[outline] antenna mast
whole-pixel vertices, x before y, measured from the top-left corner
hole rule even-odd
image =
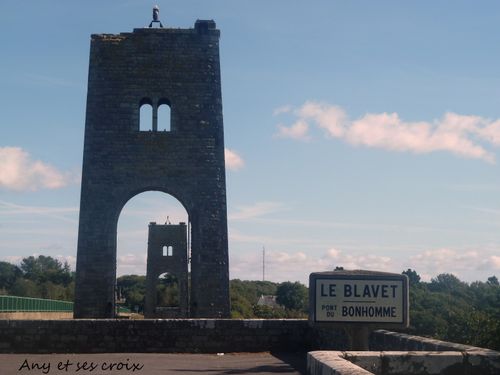
[[[265,281],[265,248],[263,245],[262,252],[262,281]]]

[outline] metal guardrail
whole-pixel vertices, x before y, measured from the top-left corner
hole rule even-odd
[[[0,313],[3,312],[73,312],[74,303],[69,301],[54,300],[37,298],[23,297],[4,295],[0,295]],[[119,306],[119,313],[131,313],[131,310],[123,306]]]
[[[56,300],[35,298],[23,297],[0,295],[0,312],[72,312],[74,303],[73,302]]]
[[[118,312],[120,313],[129,314],[133,312],[128,308],[123,306],[118,306]]]

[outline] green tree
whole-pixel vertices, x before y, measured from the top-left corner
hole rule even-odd
[[[21,270],[16,266],[10,263],[6,262],[0,261],[0,290],[2,290],[7,294],[15,282],[22,274]]]
[[[247,300],[252,305],[256,304],[259,298],[263,295],[276,295],[277,284],[269,281],[251,281],[235,279],[230,281],[230,290],[232,294],[236,294]]]
[[[283,309],[279,309],[273,308],[269,306],[254,305],[253,307],[254,315],[256,318],[265,319],[276,319],[285,318],[285,313]]]
[[[271,310],[277,310],[272,308],[263,308],[257,307],[257,302],[262,295],[276,295],[276,292],[278,284],[268,281],[253,281],[234,279],[230,281],[231,314],[231,318],[263,318],[264,316],[271,317],[278,317],[279,313]]]
[[[38,290],[38,294],[40,298],[59,300],[66,300],[67,296],[67,289],[64,285],[60,284],[56,284],[50,281],[45,282],[37,286]]]
[[[26,279],[22,278],[18,278],[14,283],[11,288],[11,295],[19,296],[24,297],[28,297],[39,298],[40,294],[39,289],[36,283],[31,280]]]
[[[250,318],[254,318],[255,316],[253,310],[252,304],[248,300],[242,296],[231,292],[230,296],[231,306],[231,318],[235,319]]]
[[[70,301],[74,300],[74,274],[67,263],[63,264],[57,260],[49,256],[41,256],[36,257],[32,256],[23,258],[19,267],[6,262],[0,262],[0,292],[6,293],[23,297],[45,298],[52,299],[66,300]]]
[[[416,271],[411,269],[407,269],[407,270],[401,273],[407,276],[408,276],[410,287],[416,285],[420,282],[421,278]]]
[[[144,311],[145,296],[146,284],[146,276],[142,275],[122,275],[117,280],[117,287],[119,292],[125,299],[125,305],[134,312],[137,306],[140,312]]]
[[[179,294],[178,281],[176,277],[167,273],[166,275],[158,280],[158,284],[156,285],[157,299],[157,306],[172,307],[179,306]]]
[[[37,257],[31,256],[23,259],[20,265],[20,268],[23,273],[24,278],[25,278],[39,284],[49,281],[55,284],[58,284],[66,286],[72,281],[72,276],[69,265],[66,263],[62,264],[60,261],[49,256],[41,255]]]
[[[436,292],[459,293],[463,293],[466,289],[467,285],[463,282],[458,279],[455,275],[451,274],[444,273],[439,275],[432,279],[429,285],[429,289]]]
[[[308,309],[308,289],[302,284],[298,282],[287,282],[280,283],[277,289],[277,302],[288,310],[305,311]]]
[[[470,284],[463,282],[453,275],[449,274],[440,274],[428,283],[421,281],[410,286],[410,322],[411,326],[407,331],[412,334],[424,336],[471,345],[486,347],[496,350],[500,349],[500,298],[500,286],[495,283],[496,277],[490,277],[486,283],[477,281]],[[411,275],[415,275],[414,271],[409,270]]]
[[[492,276],[488,278],[487,281],[488,284],[494,286],[498,286],[500,285],[499,282],[498,278],[496,276]]]

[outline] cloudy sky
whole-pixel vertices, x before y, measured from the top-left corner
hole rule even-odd
[[[192,28],[196,19],[214,19],[221,32],[221,55],[226,151],[231,278],[262,279],[262,247],[266,248],[266,280],[306,282],[310,272],[330,270],[338,266],[396,272],[412,267],[427,280],[443,272],[453,273],[465,281],[483,280],[492,275],[500,276],[500,149],[500,2],[484,0],[479,4],[465,0],[389,1],[204,0],[159,1],[162,22],[169,27]],[[43,253],[75,264],[90,34],[127,32],[150,23],[152,3],[137,0],[119,1],[27,1],[1,0],[0,15],[0,259],[15,262],[26,256]],[[149,221],[186,221],[186,212],[174,198],[150,191],[133,198],[121,212],[118,234],[118,273],[145,273],[147,226]]]

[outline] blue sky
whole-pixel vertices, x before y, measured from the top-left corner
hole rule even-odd
[[[167,27],[192,28],[196,19],[214,19],[221,32],[220,46],[225,129],[231,278],[261,279],[262,247],[266,248],[266,280],[306,282],[310,272],[329,270],[337,266],[398,272],[412,267],[427,280],[445,271],[469,282],[500,274],[500,102],[499,45],[500,3],[485,0],[479,5],[469,1],[281,1],[201,1],[159,1],[161,19]],[[75,264],[90,34],[127,32],[150,23],[152,4],[142,1],[90,1],[82,2],[5,0],[0,3],[0,193],[0,259],[14,262],[33,254],[51,255]],[[118,273],[145,273],[146,227],[149,221],[186,221],[186,215],[179,203],[165,194],[150,192],[131,199],[120,216],[118,235]]]

